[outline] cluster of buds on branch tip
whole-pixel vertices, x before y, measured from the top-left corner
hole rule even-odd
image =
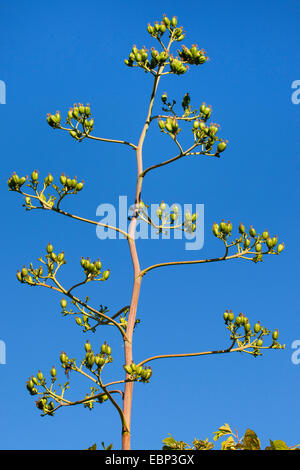
[[[83,258],[82,256],[81,261],[81,266],[83,269],[87,278],[95,278],[99,276],[101,272],[102,264],[100,260],[98,259],[97,261],[91,262],[89,258]],[[102,278],[99,280],[105,281],[109,278],[110,272],[110,270],[105,270],[102,275]]]
[[[40,265],[38,268],[34,268],[31,262],[29,268],[24,267],[19,271],[17,273],[17,278],[21,283],[25,283],[29,285],[42,285],[49,279],[53,278],[57,272],[60,267],[66,263],[64,252],[61,252],[57,254],[54,253],[52,244],[48,243],[46,250],[47,254],[45,256],[45,260],[39,257],[39,261],[44,265],[44,267]]]
[[[223,316],[226,326],[230,333],[230,338],[233,342],[233,343],[230,349],[232,349],[236,343],[241,352],[244,352],[252,355],[255,357],[262,354],[262,349],[284,349],[286,345],[282,345],[277,341],[279,334],[277,328],[272,332],[261,325],[259,321],[254,324],[253,329],[247,317],[241,313],[235,317],[234,313],[228,309],[224,312]],[[271,333],[272,342],[268,346],[264,346],[264,336],[268,337]]]
[[[88,137],[89,133],[93,130],[94,120],[93,118],[89,119],[91,116],[90,104],[83,105],[82,103],[75,103],[69,110],[67,115],[66,124],[70,124],[71,128],[64,128],[61,124],[61,117],[59,112],[57,111],[55,115],[47,114],[47,121],[50,126],[55,129],[60,129],[69,131],[70,135],[77,141],[82,141],[86,137]],[[80,131],[78,126],[81,125]]]
[[[85,348],[86,354],[84,361],[84,365],[90,370],[94,369],[96,373],[96,370],[99,374],[102,369],[104,365],[113,361],[112,357],[111,356],[111,347],[105,342],[104,342],[101,347],[100,352],[95,354],[92,350],[91,345],[88,340],[85,344]]]
[[[172,114],[166,116],[162,115],[156,116],[160,130],[164,133],[169,135],[177,144],[180,147],[182,155],[204,155],[218,157],[226,149],[228,141],[221,138],[217,135],[220,125],[212,122],[208,126],[207,122],[211,115],[212,111],[211,106],[207,106],[204,101],[199,107],[199,109],[192,110],[190,103],[191,101],[190,96],[187,92],[183,98],[181,103],[184,113],[181,115],[177,115],[174,109],[176,102],[175,100],[169,101],[166,93],[162,93],[161,100],[163,104],[162,110]],[[194,146],[187,152],[183,152],[182,148],[177,140],[177,136],[181,130],[179,127],[179,121],[184,121],[191,125],[191,129],[194,137]],[[198,152],[192,152],[193,149],[200,146],[202,151]],[[213,150],[215,144],[217,145],[214,151]]]
[[[39,172],[34,169],[30,177],[26,176],[20,177],[14,172],[8,180],[8,186],[10,191],[14,191],[22,194],[25,198],[25,202],[24,207],[28,210],[44,208],[42,209],[59,209],[60,202],[68,195],[75,195],[83,189],[84,185],[84,181],[78,181],[76,176],[71,178],[62,173],[59,179],[60,186],[54,183],[54,176],[50,173],[45,177],[41,187],[38,191],[39,181]],[[27,180],[27,186],[32,190],[31,193],[27,193],[22,187]],[[56,191],[56,195],[44,193],[49,190],[50,186]],[[33,204],[35,201],[40,204],[38,206]]]
[[[177,19],[175,16],[171,18],[171,20],[165,15],[164,14],[161,22],[160,24],[157,20],[152,27],[152,24],[148,24],[147,30],[149,34],[153,37],[157,39],[160,39],[168,29],[169,32],[169,38],[173,36],[175,41],[180,41],[184,39],[184,35],[182,27],[178,28],[177,27]]]
[[[53,416],[55,411],[61,407],[79,404],[83,404],[87,408],[92,409],[95,402],[102,403],[108,399],[108,394],[113,392],[107,391],[101,380],[101,374],[103,367],[107,364],[112,362],[111,352],[111,348],[106,342],[102,345],[99,353],[94,353],[90,344],[87,340],[84,346],[85,354],[80,366],[76,365],[75,359],[70,359],[65,351],[61,352],[59,359],[62,367],[65,371],[65,375],[69,376],[70,370],[90,377],[96,383],[97,387],[90,387],[91,392],[81,399],[74,402],[67,400],[64,396],[65,391],[69,388],[69,379],[63,386],[59,384],[60,392],[58,392],[54,389],[54,385],[57,379],[57,372],[55,366],[50,369],[51,384],[49,387],[42,372],[38,371],[37,375],[30,377],[26,384],[27,389],[31,395],[39,395],[39,400],[36,402],[37,408],[43,411],[43,415],[48,415]],[[84,366],[88,372],[81,370]],[[90,372],[93,376],[88,376]]]
[[[158,233],[162,233],[166,234],[167,230],[176,229],[184,231],[191,233],[195,231],[196,229],[197,213],[191,214],[188,210],[184,215],[184,220],[182,223],[177,204],[173,204],[170,209],[164,201],[162,201],[156,211],[156,215],[159,220],[159,224],[156,224],[150,216],[147,210],[150,207],[141,200],[139,204],[138,215],[140,219],[141,219],[156,229],[157,229]]]
[[[241,258],[250,259],[255,262],[263,261],[263,255],[268,254],[280,254],[284,248],[284,243],[278,243],[277,235],[272,237],[266,229],[261,235],[256,232],[255,228],[251,225],[248,232],[246,230],[244,225],[240,222],[239,231],[240,236],[228,244],[227,242],[232,232],[233,227],[230,221],[226,222],[223,220],[219,223],[214,223],[212,227],[213,234],[224,242],[227,251],[231,246],[236,246]],[[250,258],[243,255],[254,255]]]
[[[190,49],[183,45],[183,51],[178,51],[179,57],[174,57],[169,51],[172,42],[179,42],[183,40],[185,36],[182,27],[177,27],[177,18],[174,16],[171,20],[164,15],[161,23],[155,21],[154,25],[148,24],[147,30],[150,35],[158,41],[163,50],[158,51],[154,48],[151,49],[151,57],[148,56],[148,51],[144,45],[142,49],[138,49],[135,44],[127,59],[124,60],[125,64],[130,67],[137,66],[154,75],[161,73],[165,65],[169,65],[169,71],[163,74],[183,75],[188,69],[188,65],[202,65],[207,61],[207,57],[206,53],[203,49],[199,50],[195,44]],[[169,34],[169,45],[166,47],[161,40],[167,31]],[[154,70],[158,67],[159,70]]]

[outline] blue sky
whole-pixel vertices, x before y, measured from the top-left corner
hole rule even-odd
[[[127,147],[91,141],[78,144],[64,133],[50,129],[45,120],[46,113],[58,110],[64,115],[74,102],[90,102],[95,120],[94,135],[137,142],[144,121],[153,77],[123,65],[133,45],[150,47],[156,45],[146,31],[147,24],[161,19],[163,13],[175,16],[187,32],[184,43],[189,46],[194,43],[206,49],[211,60],[202,67],[193,67],[182,77],[164,77],[159,86],[158,96],[165,91],[180,102],[184,93],[189,92],[195,108],[204,101],[213,107],[213,121],[221,125],[221,135],[230,142],[221,159],[184,159],[146,176],[142,196],[146,202],[197,203],[205,205],[205,242],[202,251],[185,251],[183,240],[141,240],[137,243],[142,268],[157,262],[221,256],[223,247],[211,234],[212,222],[230,219],[236,228],[241,220],[248,228],[251,223],[260,232],[266,228],[287,245],[280,257],[271,256],[257,264],[242,260],[201,266],[164,268],[149,273],[143,281],[138,316],[142,320],[136,331],[133,356],[138,361],[155,354],[203,351],[225,347],[229,344],[221,316],[226,308],[245,313],[253,323],[257,320],[270,329],[279,328],[281,342],[287,344],[284,351],[268,351],[260,358],[239,354],[153,362],[153,379],[148,385],[136,384],[134,388],[133,427],[132,446],[137,449],[159,449],[163,438],[169,433],[181,440],[211,437],[216,428],[226,421],[242,434],[248,426],[256,431],[265,446],[270,439],[283,439],[290,445],[298,443],[300,366],[292,363],[292,343],[300,338],[298,287],[299,180],[300,106],[292,103],[292,82],[300,78],[298,55],[300,6],[297,0],[272,2],[272,7],[257,0],[251,2],[221,1],[187,6],[177,0],[144,4],[135,1],[107,3],[92,0],[85,6],[80,1],[6,2],[0,6],[2,24],[0,80],[6,81],[6,105],[0,105],[1,138],[2,264],[1,274],[2,298],[0,338],[7,345],[6,365],[0,365],[1,449],[82,449],[95,442],[113,443],[114,448],[120,448],[119,418],[107,402],[91,412],[81,406],[60,410],[55,417],[41,417],[25,387],[26,380],[40,368],[46,375],[63,349],[72,357],[81,356],[85,339],[89,339],[96,350],[106,339],[112,346],[114,362],[106,372],[107,380],[119,378],[123,356],[118,334],[111,330],[98,330],[95,335],[83,335],[71,318],[60,316],[60,295],[40,289],[20,285],[15,278],[16,270],[40,257],[49,241],[59,250],[64,250],[67,261],[62,278],[68,283],[77,282],[81,275],[80,256],[100,257],[105,267],[111,267],[109,282],[78,291],[84,297],[88,291],[95,305],[102,303],[114,311],[129,303],[132,274],[127,243],[123,240],[99,240],[93,227],[42,211],[25,212],[20,197],[7,191],[6,181],[11,171],[26,175],[36,168],[45,177],[50,170],[56,178],[63,172],[85,180],[84,191],[63,206],[71,212],[95,219],[97,207],[103,203],[117,204],[120,195],[126,195],[130,204],[134,198],[136,167],[134,152]],[[174,144],[154,126],[147,136],[144,151],[145,167],[175,155]],[[87,394],[89,383],[72,376],[70,397],[79,398]],[[154,110],[160,110],[159,99]]]

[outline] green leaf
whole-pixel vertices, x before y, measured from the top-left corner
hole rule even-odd
[[[243,443],[242,441],[243,447],[244,449],[249,450],[260,450],[260,441],[256,434],[253,430],[249,429],[247,429],[243,438]]]
[[[97,444],[96,443],[94,444],[90,447],[84,450],[97,450]]]
[[[104,450],[111,450],[113,448],[113,444],[111,443],[107,448],[105,445],[103,441],[102,440],[101,444]]]
[[[214,446],[214,444],[208,441],[208,437],[206,440],[200,440],[194,439],[193,443],[193,448],[196,450],[211,450]]]
[[[173,449],[180,450],[184,450],[187,446],[187,444],[183,441],[177,441],[169,434],[170,437],[166,438],[162,441],[165,445],[162,449],[165,450]]]
[[[271,450],[289,450],[289,448],[285,442],[281,440],[276,440],[274,441],[270,440]]]
[[[236,443],[233,437],[234,436],[230,436],[226,439],[228,440],[223,441],[221,445],[221,450],[231,450],[235,449],[236,445]]]
[[[214,432],[215,436],[213,438],[214,441],[216,441],[220,438],[228,434],[232,434],[232,431],[230,427],[226,422],[224,425],[218,428],[218,431]]]

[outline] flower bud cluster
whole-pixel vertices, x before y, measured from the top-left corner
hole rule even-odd
[[[131,364],[125,365],[123,366],[125,371],[129,375],[131,380],[144,382],[148,383],[150,378],[152,375],[152,371],[151,367],[144,368],[144,367],[140,365],[136,365],[133,361]]]
[[[278,243],[277,235],[271,236],[267,230],[266,230],[260,235],[252,225],[251,225],[247,233],[245,226],[240,222],[238,231],[240,235],[232,244],[242,248],[244,250],[254,255],[252,259],[255,263],[263,260],[263,254],[279,254],[283,251],[285,246],[284,243]],[[223,219],[220,224],[214,223],[212,227],[213,234],[217,237],[226,241],[230,237],[232,230],[232,224],[229,220],[226,224]]]
[[[236,316],[232,311],[227,309],[223,314],[223,318],[227,327],[231,334],[231,339],[236,340],[239,346],[250,345],[251,351],[246,350],[254,356],[261,355],[261,349],[270,349],[268,348],[282,349],[286,346],[282,345],[277,342],[278,336],[278,329],[274,330],[272,333],[261,325],[259,321],[255,323],[252,328],[247,317],[242,313]],[[264,342],[264,336],[270,336],[271,333],[272,343],[268,346],[263,346]]]

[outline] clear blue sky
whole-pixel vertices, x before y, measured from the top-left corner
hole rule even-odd
[[[81,275],[80,256],[101,257],[105,266],[112,268],[108,283],[88,289],[95,305],[102,303],[114,311],[129,302],[132,276],[127,241],[100,241],[94,228],[53,214],[40,211],[25,212],[20,197],[7,191],[6,180],[13,170],[26,175],[36,168],[45,176],[50,171],[57,177],[63,172],[86,180],[85,191],[65,204],[68,211],[96,219],[96,207],[102,203],[117,203],[119,195],[126,195],[133,202],[136,173],[135,155],[129,148],[91,141],[77,144],[68,135],[50,129],[45,120],[46,113],[60,110],[63,115],[75,101],[90,102],[95,120],[94,135],[137,141],[145,116],[152,78],[140,70],[126,68],[124,61],[134,43],[150,47],[155,44],[146,31],[146,23],[161,19],[163,13],[176,16],[187,32],[185,45],[196,43],[207,50],[211,62],[180,77],[163,78],[158,93],[166,91],[180,102],[184,93],[189,92],[196,107],[202,100],[213,106],[213,121],[220,124],[222,136],[230,142],[221,159],[186,159],[148,175],[145,180],[143,198],[147,202],[205,203],[205,245],[200,252],[184,251],[184,241],[139,241],[138,248],[143,268],[156,262],[220,256],[222,251],[221,243],[211,235],[211,224],[224,218],[237,226],[241,221],[262,231],[266,228],[287,244],[281,257],[267,257],[260,265],[241,260],[201,266],[165,268],[151,272],[143,281],[138,317],[142,319],[135,336],[134,355],[136,361],[157,353],[190,352],[223,348],[229,344],[221,316],[226,308],[245,313],[253,323],[257,320],[270,329],[279,328],[281,341],[287,345],[285,351],[267,351],[261,359],[246,355],[232,355],[153,362],[153,378],[149,385],[136,384],[134,388],[133,429],[133,447],[137,449],[159,449],[163,438],[170,432],[176,439],[210,438],[217,427],[227,422],[242,433],[249,427],[256,430],[265,446],[269,439],[285,439],[289,445],[299,443],[299,402],[300,366],[292,364],[292,342],[300,338],[299,319],[299,179],[300,105],[291,104],[292,82],[300,78],[299,59],[299,24],[300,6],[298,1],[249,2],[223,1],[187,5],[177,0],[146,3],[116,1],[111,3],[92,0],[83,5],[79,0],[42,2],[3,1],[0,9],[2,24],[0,79],[7,85],[6,105],[0,105],[1,139],[2,263],[1,276],[2,296],[0,338],[7,346],[7,365],[0,365],[0,448],[8,449],[82,449],[95,442],[113,442],[115,449],[120,447],[119,419],[107,402],[92,412],[79,406],[60,410],[55,417],[41,417],[25,387],[26,380],[40,368],[46,374],[64,349],[71,357],[79,356],[87,337],[95,348],[105,340],[111,344],[115,361],[106,374],[107,379],[118,379],[123,359],[119,336],[110,329],[100,330],[94,335],[83,335],[70,317],[61,317],[58,294],[17,284],[16,270],[39,257],[50,240],[58,250],[64,250],[68,261],[63,278],[77,282]],[[173,156],[176,149],[154,126],[145,143],[144,159],[147,166]],[[88,392],[89,383],[71,376],[73,385],[69,397],[79,398]]]

